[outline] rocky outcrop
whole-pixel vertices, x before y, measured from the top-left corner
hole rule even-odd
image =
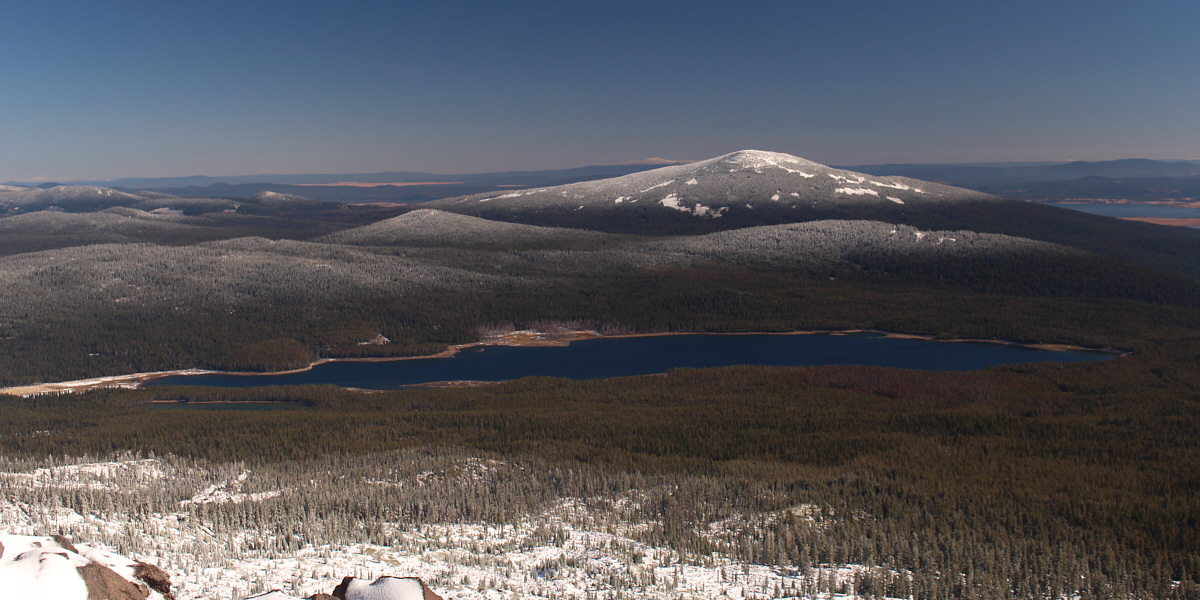
[[[174,600],[168,575],[157,567],[83,544],[75,545],[62,536],[23,536],[0,534],[0,597],[27,600]]]
[[[414,577],[400,577],[384,576],[372,581],[347,576],[330,594],[319,593],[303,599],[274,590],[245,600],[443,600],[443,598],[432,591],[421,579]]]
[[[440,596],[434,593],[421,579],[414,577],[399,577],[383,576],[372,582],[362,579],[347,577],[334,589],[332,595],[339,600],[443,600]]]
[[[85,544],[74,544],[63,536],[27,536],[0,534],[0,600],[175,600],[169,575],[159,567]],[[419,578],[383,576],[373,581],[346,576],[330,594],[318,593],[303,599],[275,590],[256,596],[246,600],[444,600]]]

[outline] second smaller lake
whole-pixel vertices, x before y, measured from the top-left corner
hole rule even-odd
[[[1200,218],[1200,208],[1185,206],[1175,206],[1141,203],[1055,203],[1051,205],[1097,215],[1121,218],[1136,217],[1179,218]]]
[[[150,381],[143,385],[192,385],[230,387],[325,384],[364,389],[385,390],[442,381],[506,381],[528,376],[547,376],[577,379],[593,379],[663,373],[674,368],[703,368],[736,365],[809,366],[832,365],[870,365],[934,371],[957,371],[981,369],[996,365],[1029,362],[1073,362],[1109,359],[1112,354],[1078,351],[1059,352],[995,343],[973,342],[943,342],[918,339],[889,337],[876,333],[806,334],[672,335],[579,340],[564,347],[542,347],[480,346],[467,348],[450,357],[381,361],[377,362],[339,361],[324,363],[304,372],[260,375],[214,374],[169,376]]]

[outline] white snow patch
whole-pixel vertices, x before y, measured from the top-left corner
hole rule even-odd
[[[109,568],[119,576],[135,584],[140,583],[136,576],[137,562],[108,550],[79,543],[72,549],[66,548],[52,537],[0,534],[0,597],[7,599],[34,600],[84,600],[89,597],[89,591],[79,569],[93,563]],[[163,600],[163,595],[151,590],[147,600]]]
[[[872,185],[879,187],[885,187],[900,190],[907,190],[912,189],[908,185],[900,183],[888,182],[880,182],[871,180],[873,181],[868,182]]]
[[[719,218],[728,210],[728,207],[721,207],[716,209],[699,203],[692,207],[681,204],[677,195],[673,193],[665,197],[660,201],[663,206],[684,212],[689,212],[698,217]]]
[[[4,557],[0,562],[0,583],[6,598],[25,600],[83,600],[88,597],[87,587],[77,569],[89,563],[86,559],[60,547],[47,537],[47,542],[32,540],[22,547],[18,538],[26,537],[3,535],[0,539],[0,544],[4,544]],[[15,545],[10,551],[9,543]]]
[[[256,502],[272,498],[279,497],[282,493],[280,490],[254,493],[233,493],[209,488],[187,500],[181,501],[181,506],[185,506],[189,504],[229,503]]]
[[[900,204],[905,204],[903,200],[899,198],[892,196],[886,196],[887,199],[895,203]]]
[[[724,157],[724,161],[738,168],[729,169],[729,172],[735,172],[739,168],[752,170],[757,173],[762,173],[763,168],[777,168],[790,173],[799,174],[803,177],[810,178],[815,175],[799,170],[784,165],[801,166],[814,166],[814,163],[787,154],[754,150],[744,150]]]
[[[628,198],[625,196],[619,196],[614,200],[614,204],[621,204],[625,200]]]
[[[361,579],[355,579],[350,582],[346,591],[346,600],[422,600],[425,596],[420,582],[413,578],[381,577],[372,582]]]
[[[926,232],[920,231],[914,231],[914,236],[915,236],[917,240],[921,240],[926,234]]]
[[[878,197],[879,195],[877,191],[864,188],[837,188],[835,193],[841,193],[851,195],[869,195]]]
[[[778,201],[780,198],[780,194],[778,193],[776,193],[772,195],[770,199],[773,201]]]
[[[841,175],[832,173],[828,173],[828,176],[832,178],[841,183],[846,183],[861,184],[866,180],[862,177]]]
[[[645,193],[655,189],[669,185],[675,182],[675,180],[670,180],[665,182],[657,184],[642,190],[638,193]]]
[[[67,465],[45,468],[39,468],[27,473],[16,473],[0,472],[0,481],[8,480],[24,482],[32,487],[53,487],[75,489],[109,490],[145,488],[169,475],[157,459],[142,459],[140,460],[116,461]]]
[[[686,185],[696,185],[698,184],[698,180],[694,178],[692,178],[685,182]]]
[[[801,195],[797,192],[791,192],[789,195],[792,197],[799,198],[800,196]]]
[[[228,487],[238,487],[247,480],[252,473],[246,469],[234,481],[225,481],[211,485],[188,499],[180,502],[181,507],[191,504],[211,504],[253,502],[257,502],[280,496],[282,492],[278,490],[252,493],[234,492],[227,491]]]

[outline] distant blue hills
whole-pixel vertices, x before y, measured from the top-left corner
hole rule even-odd
[[[568,169],[457,174],[403,171],[393,171],[370,173],[284,174],[267,174],[232,176],[210,176],[200,175],[179,177],[125,178],[102,180],[72,180],[52,183],[9,182],[5,184],[29,187],[44,187],[58,185],[90,185],[117,188],[156,190],[166,188],[201,187],[222,184],[230,186],[258,183],[270,183],[294,185],[332,184],[341,182],[382,183],[457,182],[472,185],[504,185],[509,184],[516,185],[531,182],[541,185],[546,181],[560,182],[612,177],[661,167],[670,164],[683,164],[679,161],[614,165],[595,165]]]
[[[234,198],[249,198],[266,190],[294,194],[320,200],[412,203],[489,191],[504,187],[541,187],[614,177],[648,170],[677,162],[657,161],[637,164],[597,165],[566,169],[454,174],[407,171],[393,171],[370,173],[270,174],[231,176],[203,176],[78,180],[50,183],[28,182],[5,182],[9,185],[46,188],[58,185],[94,185],[129,191],[147,190],[182,196]],[[1017,199],[1052,201],[1076,198],[1117,199],[1143,201],[1200,200],[1200,160],[1121,159],[1108,161],[908,164],[901,163],[847,166],[839,168],[881,176],[901,176],[947,184]],[[405,185],[353,186],[330,185],[344,182]]]
[[[878,175],[904,176],[968,187],[987,185],[1069,180],[1087,177],[1124,178],[1200,177],[1200,161],[1190,160],[1175,161],[1143,159],[1121,159],[1108,161],[1079,161],[1059,163],[943,164],[893,164],[850,166],[842,168]]]

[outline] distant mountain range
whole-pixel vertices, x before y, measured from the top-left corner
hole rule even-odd
[[[959,164],[887,164],[854,166],[845,168],[877,175],[891,175],[911,177],[975,188],[981,186],[1068,180],[1090,177],[1122,178],[1200,177],[1200,161],[1169,161],[1142,159],[1124,159],[1098,162],[1078,161],[1062,163],[977,165]]]
[[[99,186],[125,192],[154,191],[179,196],[218,198],[249,198],[265,191],[293,194],[319,200],[366,203],[376,202],[413,203],[511,188],[542,187],[620,176],[688,162],[663,159],[650,159],[617,165],[598,165],[567,169],[458,174],[399,171],[368,173],[302,174],[266,174],[239,176],[201,176],[70,181],[58,183],[7,182],[14,186],[48,188],[60,185]],[[1047,201],[1083,198],[1157,201],[1200,199],[1200,160],[1176,160],[1124,159],[1120,160],[1026,163],[926,164],[887,164],[848,166],[842,169],[879,176],[900,176],[946,184],[1016,199]]]
[[[52,187],[60,185],[100,186],[133,190],[165,190],[169,188],[203,188],[213,186],[237,187],[252,184],[280,184],[292,186],[327,186],[351,182],[370,185],[403,184],[409,185],[430,182],[453,182],[457,184],[473,186],[516,185],[549,185],[578,180],[607,178],[684,162],[669,161],[664,158],[650,158],[650,160],[618,164],[595,164],[591,166],[566,169],[531,170],[511,170],[507,172],[455,174],[415,172],[411,170],[393,170],[377,173],[332,173],[298,174],[266,173],[255,175],[234,175],[222,176],[194,175],[177,178],[136,178],[77,180],[53,182],[30,182],[8,181],[7,185],[30,187]]]
[[[875,175],[904,176],[951,184],[1009,198],[1038,201],[1056,201],[1082,199],[1118,200],[1151,202],[1170,201],[1192,201],[1200,199],[1200,161],[1170,161],[1139,159],[1092,162],[1080,161],[1063,163],[981,165],[943,164],[898,164],[866,165],[847,168]]]

